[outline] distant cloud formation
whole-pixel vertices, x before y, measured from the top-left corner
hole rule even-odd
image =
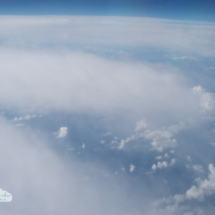
[[[93,46],[102,45],[132,47],[146,46],[164,49],[172,49],[194,53],[205,56],[215,56],[215,52],[213,44],[213,40],[214,26],[206,22],[195,25],[199,23],[184,21],[182,24],[180,20],[163,19],[140,17],[119,17],[77,16],[0,16],[0,24],[1,34],[0,39],[4,41],[4,46],[15,46],[20,47],[21,44],[25,48],[29,46],[34,48],[40,46],[46,45],[47,43],[55,45],[57,40],[58,45],[81,45],[83,44]],[[13,38],[9,36],[13,34]]]
[[[66,127],[61,127],[58,132],[55,133],[56,137],[58,138],[62,138],[66,137],[66,136],[68,132],[68,128]]]

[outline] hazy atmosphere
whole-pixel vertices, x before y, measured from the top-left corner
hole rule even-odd
[[[95,1],[93,5],[86,1],[82,1],[83,7],[78,3],[64,1],[57,11],[58,2],[36,3],[29,4],[22,0],[10,4],[1,3],[0,19],[0,156],[2,161],[0,165],[0,212],[5,215],[57,215],[61,214],[76,215],[212,215],[215,211],[215,85],[215,28],[214,15],[208,10],[215,5],[207,0],[201,12],[201,2],[197,1],[195,9],[192,1],[182,2],[180,6],[171,1],[168,7],[166,0],[161,3],[149,1],[132,3],[128,1],[124,4],[120,1],[99,3]],[[8,195],[5,204],[2,197]]]

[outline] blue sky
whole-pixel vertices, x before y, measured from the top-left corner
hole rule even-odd
[[[74,0],[70,1],[64,0],[60,1],[56,0],[50,1],[41,1],[19,0],[11,0],[7,1],[0,1],[0,14],[17,15],[93,15],[124,16],[142,16],[146,17],[167,18],[188,20],[205,21],[214,21],[214,15],[215,5],[214,1],[206,0],[204,1],[200,0],[196,1],[192,0],[187,1],[183,0],[178,1],[176,0],[133,0],[112,0],[114,1],[104,0],[100,1],[94,0],[80,0],[78,1]]]

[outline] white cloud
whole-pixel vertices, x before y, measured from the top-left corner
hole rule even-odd
[[[186,165],[186,168],[195,170],[196,171],[200,173],[203,173],[204,171],[202,165],[197,164],[199,165],[192,165],[188,164],[190,165]]]
[[[158,159],[158,160],[163,158],[161,157],[163,156],[157,156],[156,159]]]
[[[162,198],[153,203],[152,206],[153,209],[151,210],[153,215],[205,215],[205,214],[201,208],[197,207],[191,207],[188,205],[184,205],[180,203],[184,203],[185,199],[186,199],[184,195],[178,194],[173,195],[175,196],[171,196],[167,198]]]
[[[154,150],[161,152],[165,149],[164,148],[172,147],[176,147],[178,145],[177,142],[177,141],[174,136],[175,136],[175,134],[182,129],[183,129],[184,125],[182,122],[181,124],[177,125],[173,125],[167,128],[162,128],[157,130],[153,130],[149,129],[145,130],[144,133],[142,133],[139,135],[147,139],[152,140],[151,144]]]
[[[168,165],[166,161],[162,161],[164,162],[158,162],[157,164],[157,168],[162,169],[162,168],[166,168]]]
[[[58,132],[54,133],[55,134],[57,138],[62,138],[66,137],[66,136],[68,132],[68,128],[66,127],[61,127]]]
[[[204,89],[199,85],[200,86],[196,86],[192,88],[192,89],[194,93],[199,94],[200,98],[200,102],[199,100],[201,106],[207,110],[211,110],[214,109],[215,103],[214,98],[214,94],[206,92],[205,93],[205,89]]]
[[[138,130],[146,129],[147,128],[147,124],[145,120],[143,119],[139,121],[136,123],[136,126],[135,131],[140,131]]]
[[[167,158],[169,158],[169,154],[167,152],[164,156]]]
[[[12,120],[14,121],[17,121],[28,120],[38,117],[35,115],[27,115],[23,117],[16,117]]]
[[[144,138],[150,140],[152,140],[151,144],[152,146],[152,150],[158,150],[156,151],[161,152],[166,148],[174,148],[178,146],[177,139],[176,141],[175,135],[182,130],[183,130],[191,126],[195,123],[195,121],[189,122],[187,122],[187,126],[184,122],[180,121],[179,123],[166,127],[164,126],[158,129],[154,129],[153,127],[155,127],[153,123],[150,124],[152,125],[146,125],[145,120],[141,120],[136,123],[135,132],[137,132],[126,139],[121,141],[119,145],[118,149],[120,149],[124,148],[125,144],[133,140],[140,138]],[[167,158],[170,156],[166,153],[164,156]],[[174,150],[171,150],[170,153],[173,154],[175,153]]]
[[[214,164],[209,164],[209,170],[208,179],[202,180],[197,180],[198,184],[198,186],[192,186],[186,193],[186,198],[189,199],[197,199],[201,201],[203,201],[206,196],[210,196],[214,194],[215,194],[215,169],[213,165]]]
[[[153,169],[151,170],[161,169],[166,168],[172,166],[176,163],[176,159],[174,159],[176,158],[172,159],[170,163],[169,163],[165,161],[161,162],[159,161],[156,166],[156,164],[153,164],[151,168]]]
[[[196,116],[192,116],[192,112],[190,116],[185,117],[181,120],[175,124],[171,124],[167,126],[158,127],[159,125],[153,118],[150,123],[146,123],[145,118],[137,122],[135,128],[135,134],[120,142],[119,149],[124,148],[125,144],[135,139],[142,138],[146,139],[151,140],[152,150],[156,150],[160,152],[167,148],[174,148],[178,146],[177,140],[175,136],[180,132],[200,123],[203,118],[201,117],[205,114],[209,116],[212,114],[213,107],[215,103],[214,96],[212,93],[205,92],[205,90],[200,86],[191,88],[191,92],[198,92],[193,96],[196,97],[195,103],[195,107],[199,110],[198,113],[199,113],[198,117]],[[169,153],[173,154],[176,152],[172,149]],[[167,159],[169,155],[166,152],[165,156]],[[166,121],[163,118],[161,121]],[[161,122],[160,125],[165,125]],[[158,122],[160,121],[158,118]]]
[[[164,197],[154,202],[153,205],[157,207],[158,206],[164,203],[171,204],[178,203],[176,204],[183,202],[185,200],[185,196],[184,195],[176,194],[173,196],[169,196],[168,198]]]
[[[63,53],[45,51],[13,50],[0,50],[0,61],[2,71],[7,71],[1,79],[0,83],[5,93],[0,96],[0,102],[6,105],[12,104],[19,107],[26,106],[33,106],[36,108],[41,108],[46,107],[52,109],[76,111],[87,111],[91,109],[100,111],[115,108],[128,108],[137,109],[138,105],[145,103],[149,103],[148,110],[157,100],[157,90],[160,90],[160,96],[165,97],[166,103],[173,102],[167,97],[180,96],[173,93],[178,94],[178,82],[170,73],[168,78],[177,83],[172,83],[166,80],[166,73],[164,76],[148,66],[144,65],[136,65],[132,63],[119,62],[103,59],[92,55],[67,51]],[[11,78],[12,75],[18,81],[12,82]],[[107,98],[101,103],[102,98]],[[147,98],[150,93],[151,99]],[[168,91],[171,86],[172,90]],[[13,64],[9,63],[13,60]],[[173,95],[165,95],[167,93]],[[17,84],[22,82],[22,85]],[[121,86],[127,86],[124,88]]]
[[[183,60],[187,59],[192,60],[198,60],[196,58],[188,56],[180,56],[182,57],[173,56],[173,58],[171,59],[178,60]]]
[[[136,135],[132,135],[125,140],[121,140],[120,144],[119,145],[118,149],[123,149],[125,144],[126,143],[127,143],[135,139],[136,139]]]
[[[130,172],[133,172],[135,168],[135,166],[131,164],[130,167]]]
[[[118,149],[120,149],[124,148],[125,142],[125,140],[121,140],[120,144],[119,145]]]
[[[156,170],[157,168],[156,164],[153,164],[152,166],[152,170]]]
[[[172,160],[171,158],[170,166],[174,165],[176,163],[176,159],[174,157]]]
[[[156,211],[163,211],[165,214],[165,211],[168,212],[168,208],[174,208],[175,210],[171,212],[173,212],[177,214],[181,212],[179,211],[185,207],[182,203],[184,204],[188,201],[193,200],[204,201],[205,197],[211,196],[215,194],[215,169],[213,165],[214,164],[209,164],[209,170],[208,179],[201,180],[200,178],[197,178],[196,181],[198,184],[197,186],[193,186],[188,190],[187,190],[185,194],[175,194],[174,196],[170,196],[167,198],[162,198],[158,200],[153,203],[153,207],[159,209]],[[202,210],[200,210],[200,208],[198,213],[194,212],[196,210],[187,206],[187,209],[184,211],[191,211],[188,213],[193,214],[204,214]],[[202,171],[202,169],[201,165],[192,165],[194,166],[189,165],[188,168],[192,168],[191,167],[197,171]],[[156,165],[153,165],[153,170],[156,170]],[[162,210],[164,204],[167,207],[163,210]]]

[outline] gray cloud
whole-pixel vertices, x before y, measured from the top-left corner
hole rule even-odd
[[[101,113],[107,111],[128,110],[144,116],[153,111],[157,116],[157,121],[159,121],[160,113],[168,112],[167,119],[173,120],[177,123],[185,118],[200,118],[201,115],[213,108],[213,95],[203,91],[194,91],[187,86],[182,75],[174,73],[176,69],[168,66],[161,69],[155,66],[150,65],[120,62],[103,59],[94,55],[68,51],[61,53],[48,51],[22,50],[15,49],[9,50],[1,49],[0,54],[1,71],[3,71],[0,83],[0,90],[5,92],[0,97],[0,103],[4,106],[12,106],[22,108],[32,108],[40,110],[61,110],[79,112],[83,112],[96,111]]]

